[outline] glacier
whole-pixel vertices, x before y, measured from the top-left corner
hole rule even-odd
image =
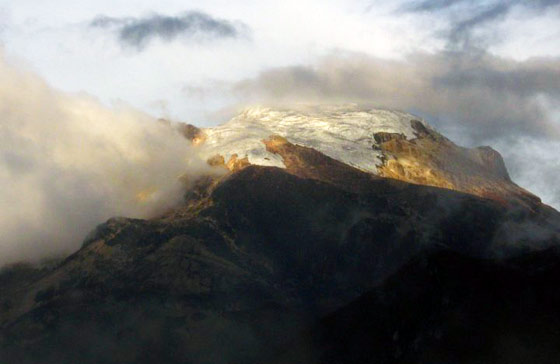
[[[200,148],[200,156],[207,159],[217,155],[223,156],[226,162],[235,154],[240,158],[248,158],[250,164],[285,168],[283,159],[278,155],[267,151],[263,142],[271,136],[276,135],[286,138],[292,144],[313,148],[334,159],[370,173],[377,173],[377,166],[382,164],[382,152],[374,148],[375,143],[374,134],[380,132],[403,134],[408,140],[416,138],[415,131],[411,125],[411,120],[418,120],[429,129],[434,129],[421,118],[405,112],[372,108],[363,108],[353,104],[349,105],[327,106],[317,105],[304,107],[297,110],[259,106],[247,108],[225,124],[215,127],[202,129],[205,139]]]

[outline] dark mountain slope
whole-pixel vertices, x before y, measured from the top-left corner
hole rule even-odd
[[[440,251],[416,257],[381,287],[367,293],[359,299],[325,318],[315,330],[321,351],[320,362],[327,363],[548,363],[560,363],[560,287],[558,280],[560,273],[560,252],[556,249],[530,254],[524,258],[498,262],[472,258],[449,251]]]
[[[463,255],[495,259],[558,244],[558,213],[545,206],[529,209],[521,205],[508,206],[462,193],[371,176],[340,163],[335,166],[329,158],[311,151],[312,156],[332,165],[329,171],[303,177],[294,170],[250,166],[229,175],[219,181],[205,180],[187,194],[185,205],[156,220],[112,219],[98,227],[86,240],[80,250],[55,267],[34,276],[28,272],[29,283],[20,286],[12,284],[0,286],[0,309],[0,359],[12,363],[258,363],[280,357],[295,336],[313,325],[323,316],[346,305],[372,289],[416,255],[435,246],[449,249]],[[1,279],[12,272],[8,270],[2,273]]]

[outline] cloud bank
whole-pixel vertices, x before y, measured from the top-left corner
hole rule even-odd
[[[181,200],[185,186],[180,176],[193,177],[208,170],[208,166],[193,153],[187,141],[169,125],[155,120],[147,115],[123,106],[111,109],[105,107],[91,97],[66,94],[53,90],[34,74],[14,68],[0,55],[0,265],[19,260],[36,260],[52,255],[67,253],[79,247],[84,236],[97,224],[112,216],[150,217],[172,206]]]
[[[196,11],[190,11],[178,16],[166,16],[158,14],[152,14],[148,16],[140,18],[114,18],[102,15],[95,18],[90,24],[91,27],[110,28],[116,27],[118,30],[118,39],[123,45],[133,47],[140,50],[146,47],[152,40],[157,39],[165,41],[171,41],[181,37],[188,39],[207,40],[226,38],[237,38],[242,36],[247,32],[247,27],[241,23],[234,23],[227,20],[215,18],[205,13]]]

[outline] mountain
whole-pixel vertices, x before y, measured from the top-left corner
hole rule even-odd
[[[0,275],[0,359],[12,363],[438,363],[523,362],[536,357],[540,363],[556,363],[560,358],[559,319],[560,288],[556,280],[560,267],[560,214],[511,181],[500,155],[488,147],[471,149],[458,147],[420,119],[405,113],[345,106],[309,108],[305,110],[251,108],[220,127],[201,129],[185,124],[179,129],[211,164],[228,173],[202,177],[185,192],[184,204],[152,220],[113,218],[98,226],[84,241],[81,249],[57,264],[41,267],[22,264],[4,268]]]
[[[415,116],[407,113],[376,109],[365,109],[351,104],[340,106],[301,106],[298,110],[257,107],[248,109],[222,126],[200,130],[191,134],[192,140],[201,145],[206,157],[221,156],[227,165],[232,165],[239,159],[253,165],[271,166],[290,168],[297,156],[288,156],[286,148],[278,148],[278,137],[284,138],[288,143],[313,149],[336,160],[365,172],[413,183],[456,190],[504,202],[515,200],[530,206],[540,204],[540,199],[512,182],[500,154],[488,146],[469,149],[458,146],[440,134],[426,122]],[[276,137],[276,143],[266,142],[271,136]]]
[[[320,363],[363,363],[376,362],[411,363],[557,363],[559,358],[560,318],[558,311],[560,296],[556,282],[560,269],[558,262],[559,251],[556,249],[530,253],[522,258],[507,260],[499,263],[476,259],[445,250],[417,256],[386,282],[348,305],[323,318],[313,331]]]

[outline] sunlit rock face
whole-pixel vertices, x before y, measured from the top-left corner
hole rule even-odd
[[[412,125],[416,132],[416,138],[410,139],[403,138],[399,135],[391,137],[384,136],[375,147],[380,149],[383,153],[383,163],[378,170],[379,175],[414,183],[451,189],[493,199],[505,203],[513,201],[529,206],[534,206],[540,203],[540,199],[512,182],[510,178],[501,155],[490,147],[486,146],[469,149],[458,146],[432,129],[428,129],[420,122],[412,120]]]
[[[289,153],[296,153],[303,149],[291,148],[278,148],[278,138],[275,143],[273,137],[280,137],[282,142],[315,150],[335,160],[370,174],[397,179],[408,182],[456,190],[504,202],[515,201],[530,206],[541,202],[538,198],[515,184],[511,181],[502,158],[499,153],[490,147],[464,148],[457,145],[439,133],[425,121],[411,114],[397,111],[363,108],[352,104],[339,106],[310,106],[293,108],[274,108],[258,107],[248,108],[225,124],[217,127],[198,130],[190,138],[198,144],[202,155],[214,164],[222,164],[231,170],[250,165],[273,166],[282,168],[293,169],[297,158]],[[312,170],[317,165],[308,165]],[[300,173],[303,167],[299,165]]]

